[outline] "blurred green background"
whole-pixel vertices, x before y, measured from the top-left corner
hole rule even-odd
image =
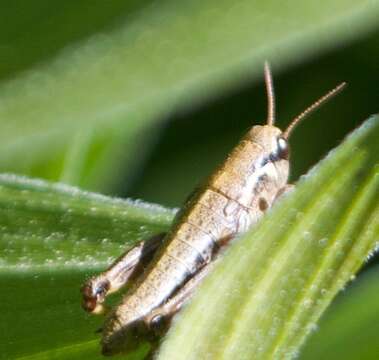
[[[220,162],[250,126],[264,122],[266,117],[266,103],[263,79],[263,63],[254,66],[254,75],[244,80],[242,84],[230,86],[225,90],[203,94],[194,103],[190,98],[165,110],[165,115],[158,114],[153,123],[143,134],[128,140],[134,144],[138,142],[142,149],[132,160],[115,163],[112,176],[118,178],[115,185],[105,187],[103,184],[88,186],[90,190],[102,190],[110,194],[135,197],[170,206],[179,206],[188,192]],[[378,111],[379,90],[377,86],[379,73],[378,55],[379,51],[379,30],[373,27],[370,31],[348,42],[343,41],[332,48],[317,52],[310,57],[301,53],[292,55],[291,63],[284,67],[276,57],[268,58],[273,68],[277,105],[277,124],[283,128],[290,120],[320,96],[340,82],[345,80],[349,85],[345,91],[300,126],[291,139],[292,177],[293,182],[321,158],[349,132],[370,115]],[[125,1],[76,1],[58,2],[36,1],[32,3],[21,1],[3,1],[1,10],[0,41],[1,49],[0,78],[3,85],[29,71],[38,70],[61,55],[65,49],[81,44],[95,35],[112,33],[129,16],[142,12],[149,2]],[[24,171],[17,171],[18,164],[11,163],[1,166],[2,171],[14,171],[55,180],[60,177],[45,165],[38,164]],[[317,48],[322,47],[315,39],[312,44]],[[7,119],[1,119],[0,124],[6,125]],[[101,83],[98,89],[92,89],[101,93]],[[128,143],[124,152],[129,151]],[[21,127],[19,137],[23,136]]]
[[[319,55],[313,59],[301,62],[284,70],[274,71],[277,105],[277,125],[283,129],[297,115],[315,100],[341,81],[348,81],[348,88],[309,118],[298,127],[291,138],[291,181],[295,181],[337,144],[364,119],[379,111],[379,89],[377,85],[379,74],[379,31],[362,40]],[[165,121],[163,130],[159,135],[157,143],[144,164],[140,174],[124,191],[124,195],[145,199],[170,206],[178,206],[195,185],[215,168],[244,134],[251,125],[264,123],[266,118],[266,101],[262,70],[262,76],[250,85],[191,109],[174,111]]]
[[[282,128],[316,99],[342,81],[348,82],[348,88],[298,127],[291,138],[291,181],[295,181],[340,142],[350,131],[379,110],[379,6],[377,1],[332,1],[327,3],[290,1],[280,5],[274,1],[161,1],[100,1],[96,0],[56,1],[36,0],[32,2],[13,0],[0,3],[0,172],[10,172],[62,182],[111,195],[141,199],[171,207],[179,207],[188,194],[226,155],[250,126],[263,123],[266,117],[266,102],[263,78],[263,62],[266,58],[272,65],[277,101],[277,125]]]

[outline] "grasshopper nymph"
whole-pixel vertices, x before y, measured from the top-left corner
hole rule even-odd
[[[215,258],[220,251],[236,234],[246,231],[250,226],[258,221],[265,212],[290,185],[287,185],[289,170],[289,152],[288,139],[294,127],[307,115],[342,89],[346,83],[342,83],[322,97],[293,120],[284,132],[274,126],[275,114],[273,85],[269,67],[266,62],[264,70],[268,101],[268,112],[266,125],[258,125],[252,127],[223,163],[199,190],[187,202],[176,218],[170,231],[140,244],[120,257],[108,270],[96,277],[89,279],[82,288],[83,306],[87,311],[96,313],[101,311],[106,296],[126,285],[133,277],[134,283],[119,305],[109,313],[103,327],[102,342],[103,354],[108,355],[130,350],[134,342],[127,339],[142,329],[153,332],[174,315],[191,296],[199,283],[211,269]]]

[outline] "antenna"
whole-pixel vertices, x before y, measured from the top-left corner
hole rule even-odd
[[[319,99],[310,106],[296,117],[292,120],[290,124],[284,132],[282,136],[286,139],[288,139],[290,134],[293,130],[298,124],[298,123],[315,110],[328,100],[339,93],[346,85],[346,84],[344,81]]]
[[[267,114],[267,125],[273,126],[275,119],[275,99],[273,85],[272,77],[270,67],[267,61],[266,61],[264,65],[264,71],[266,88],[268,105]]]

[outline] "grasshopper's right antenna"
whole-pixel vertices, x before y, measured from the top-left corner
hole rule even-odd
[[[273,126],[275,119],[275,100],[273,84],[272,77],[270,69],[270,67],[267,61],[266,61],[264,65],[264,71],[266,88],[268,105],[267,114],[267,125]]]
[[[290,125],[289,125],[285,131],[284,131],[282,136],[286,139],[288,139],[291,133],[298,123],[311,113],[316,109],[318,108],[325,102],[340,92],[346,86],[346,82],[343,82],[337,86],[319,99],[310,106],[299,115],[291,121]]]

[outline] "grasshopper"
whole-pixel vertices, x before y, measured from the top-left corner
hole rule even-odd
[[[265,62],[264,71],[268,103],[267,120],[265,125],[253,126],[229,155],[225,161],[205,183],[202,188],[191,196],[177,216],[170,231],[143,242],[121,256],[103,273],[88,280],[82,287],[83,303],[84,310],[94,313],[100,313],[104,308],[103,304],[106,296],[120,289],[133,281],[133,284],[118,306],[108,314],[102,333],[102,351],[106,356],[129,350],[133,346],[128,338],[131,333],[135,337],[142,329],[151,333],[158,333],[160,328],[176,314],[193,294],[198,285],[211,270],[214,264],[214,260],[236,235],[244,232],[257,222],[281,195],[292,187],[287,184],[289,172],[289,150],[288,139],[294,128],[302,119],[341,90],[346,84],[342,83],[315,102],[293,120],[284,132],[274,126],[275,110],[273,84],[269,65]]]

